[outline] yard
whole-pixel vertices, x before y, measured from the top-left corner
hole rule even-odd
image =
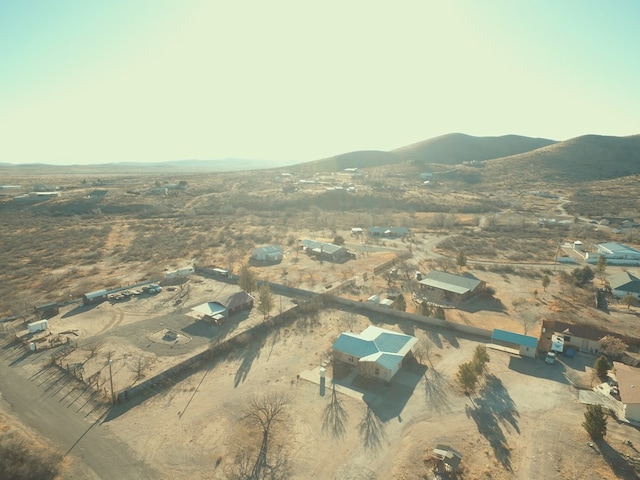
[[[451,332],[395,320],[381,313],[365,316],[354,311],[327,309],[301,317],[296,322],[255,337],[242,351],[206,362],[200,369],[147,397],[113,407],[102,425],[126,443],[141,460],[152,465],[167,478],[230,478],[240,459],[256,458],[259,441],[241,419],[250,397],[279,391],[289,399],[284,420],[275,430],[271,451],[287,461],[293,478],[308,478],[311,471],[317,479],[403,479],[426,478],[431,449],[439,442],[451,445],[463,454],[464,479],[541,478],[608,479],[631,467],[625,455],[638,455],[622,441],[629,439],[640,445],[640,432],[609,420],[610,430],[606,443],[589,448],[586,434],[580,425],[584,407],[578,403],[577,392],[567,379],[587,378],[593,358],[581,355],[549,366],[541,360],[526,359],[490,350],[489,373],[477,392],[468,397],[462,394],[455,381],[458,364],[469,360],[478,341],[454,336]],[[330,364],[325,390],[308,373],[328,360],[331,345],[339,333],[346,330],[360,331],[372,324],[416,336],[429,352],[420,364],[408,365],[389,386],[357,377],[347,393],[336,393],[344,413],[341,425],[327,422],[327,408],[335,399],[332,392]],[[171,352],[171,345],[141,344],[135,335],[126,340],[111,335],[95,358],[105,364],[105,351],[115,348],[114,377],[118,383],[134,375],[123,356],[125,350],[132,359],[141,353],[158,356],[156,365],[177,360],[187,352]],[[162,301],[159,295],[145,305],[131,304],[132,313],[121,320],[120,329],[135,324],[135,312],[144,326],[146,312]],[[98,331],[109,325],[112,314],[102,313],[103,319],[93,313]],[[24,367],[36,374],[35,363]]]

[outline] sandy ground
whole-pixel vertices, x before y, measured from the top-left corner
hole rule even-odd
[[[309,478],[309,471],[318,479],[427,478],[430,452],[437,442],[450,444],[464,455],[465,479],[556,478],[595,479],[620,477],[637,453],[624,443],[627,438],[640,445],[640,432],[611,420],[608,442],[590,447],[581,425],[584,408],[568,378],[588,384],[593,357],[583,356],[550,366],[539,360],[525,359],[492,350],[489,374],[474,396],[464,396],[455,383],[458,365],[470,359],[478,340],[454,336],[452,332],[428,329],[380,314],[364,316],[356,312],[327,309],[254,339],[244,350],[208,363],[189,376],[151,396],[116,408],[101,425],[130,446],[136,457],[163,472],[163,478],[228,478],[243,451],[255,455],[259,442],[240,419],[250,396],[282,391],[290,399],[284,420],[274,438],[289,458],[293,478]],[[84,377],[95,381],[104,400],[109,398],[111,377],[117,392],[263,320],[255,309],[218,327],[192,317],[190,308],[236,289],[227,284],[194,276],[184,289],[134,297],[127,301],[87,307],[70,306],[50,321],[52,330],[76,332],[80,347],[64,359],[65,365],[82,365]],[[388,386],[357,378],[337,391],[346,415],[341,429],[327,427],[324,411],[333,397],[329,381],[323,390],[310,372],[328,362],[331,345],[341,331],[360,331],[372,324],[412,334],[429,346],[429,358],[409,366]],[[493,298],[477,299],[447,313],[447,319],[489,328],[496,327],[522,331],[523,326],[511,299],[522,299],[517,305],[544,311],[553,299],[552,284],[546,294],[532,295],[536,281],[486,272],[476,273],[497,289]],[[347,275],[330,266],[324,278],[329,282]],[[285,310],[293,305],[290,299],[276,297],[276,308]],[[29,363],[24,368],[27,375],[36,374],[40,365]],[[93,357],[87,345],[101,342]],[[166,332],[180,334],[167,340]],[[107,359],[112,358],[110,375]]]

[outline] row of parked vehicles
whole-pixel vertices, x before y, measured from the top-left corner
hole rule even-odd
[[[126,290],[112,294],[108,297],[112,300],[119,301],[127,299],[134,296],[138,296],[146,293],[151,294],[156,294],[162,292],[162,287],[157,284],[150,284],[144,286],[140,289],[134,289]]]

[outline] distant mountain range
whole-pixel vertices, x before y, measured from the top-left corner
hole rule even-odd
[[[507,181],[516,183],[545,182],[577,182],[616,178],[640,173],[640,135],[622,137],[587,135],[560,142],[548,139],[509,135],[497,137],[476,137],[458,133],[438,137],[390,151],[356,151],[299,165],[321,171],[371,167],[408,162],[423,164],[436,164],[457,165],[465,163],[474,164],[481,176],[482,182],[490,184]]]
[[[166,173],[178,171],[189,172],[200,172],[213,171],[217,172],[253,170],[277,168],[291,165],[292,162],[282,161],[273,161],[250,159],[237,159],[203,160],[188,159],[162,162],[124,162],[97,164],[58,165],[41,163],[23,164],[0,163],[0,169],[10,169],[25,172],[37,171],[37,173],[58,172],[95,174],[114,173],[147,173],[151,170],[161,173]]]
[[[149,173],[150,169],[159,173],[181,171],[236,171],[278,168],[287,166],[291,172],[339,171],[348,168],[364,168],[405,163],[417,165],[439,164],[450,165],[468,164],[477,170],[483,183],[492,184],[498,182],[520,183],[525,182],[576,182],[614,178],[636,174],[640,174],[640,135],[622,137],[587,135],[560,142],[548,139],[511,135],[492,137],[476,137],[459,133],[452,133],[389,151],[356,151],[295,165],[285,162],[239,159],[209,160],[188,160],[148,163],[127,162],[96,165],[81,165],[61,166],[40,164],[18,165],[0,163],[0,171],[19,170],[23,172],[35,171],[39,173],[54,172],[87,173]]]

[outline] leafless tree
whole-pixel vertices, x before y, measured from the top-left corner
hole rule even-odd
[[[82,348],[89,353],[88,359],[95,357],[99,350],[103,347],[104,343],[100,340],[96,340],[91,342],[90,342],[82,347]]]
[[[446,257],[438,257],[435,261],[437,267],[441,270],[445,272],[447,272],[450,270],[454,270],[455,268],[455,263],[453,259]]]
[[[129,368],[136,376],[135,380],[136,382],[144,378],[146,370],[148,369],[152,361],[147,357],[143,355],[141,355],[134,359],[134,360],[129,366]]]
[[[430,356],[433,347],[433,343],[429,338],[425,337],[420,337],[416,345],[413,350],[413,354],[420,365],[425,358],[433,368],[433,365]]]
[[[277,448],[273,455],[269,455],[270,439],[276,426],[283,422],[287,406],[291,400],[289,396],[282,391],[266,392],[261,395],[252,395],[249,399],[248,405],[242,412],[241,419],[251,428],[258,430],[263,435],[258,455],[252,467],[249,475],[243,478],[257,480],[272,478],[284,478],[283,474],[287,469],[286,456],[281,448]],[[275,472],[278,476],[274,477]]]

